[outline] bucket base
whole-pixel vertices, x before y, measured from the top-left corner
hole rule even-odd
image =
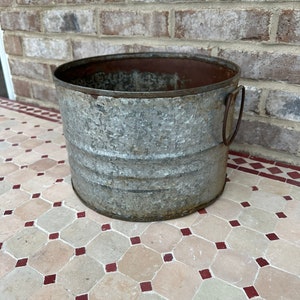
[[[80,200],[84,205],[100,214],[108,217],[125,221],[134,222],[148,222],[161,221],[179,218],[189,215],[199,210],[207,207],[214,203],[219,197],[223,192],[226,184],[226,180],[220,193],[214,198],[206,202],[191,208],[173,212],[168,214],[165,214],[160,216],[156,215],[150,216],[126,216],[112,213],[106,210],[102,210],[94,207],[84,200],[79,194],[74,186],[73,182],[71,179],[73,189],[75,193]]]

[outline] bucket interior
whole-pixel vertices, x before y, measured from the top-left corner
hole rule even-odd
[[[151,55],[114,55],[116,56],[98,57],[76,61],[56,70],[55,77],[68,84],[100,90],[113,91],[140,92],[162,92],[192,89],[220,83],[230,79],[236,75],[239,71],[234,64],[228,66],[223,60],[222,64],[210,58],[188,57],[174,57],[165,55],[164,57]]]

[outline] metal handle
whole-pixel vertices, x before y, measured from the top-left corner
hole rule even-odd
[[[224,117],[223,122],[223,128],[222,132],[223,142],[226,146],[229,146],[233,141],[239,129],[242,117],[243,110],[244,106],[245,96],[245,87],[241,85],[238,87],[226,97],[226,105]],[[226,138],[227,126],[227,122],[229,111],[231,106],[235,101],[237,96],[240,92],[241,91],[242,91],[240,109],[238,118],[236,126],[234,131],[231,136],[227,137]]]

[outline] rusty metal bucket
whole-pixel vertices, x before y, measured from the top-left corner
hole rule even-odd
[[[149,221],[169,219],[184,216],[208,205],[222,193],[225,184],[228,147],[236,134],[241,119],[245,93],[244,86],[238,86],[240,70],[237,65],[227,60],[199,55],[171,53],[133,53],[102,56],[83,59],[64,64],[56,69],[54,76],[59,101],[70,164],[73,187],[77,194],[84,203],[101,214],[121,219],[135,221]],[[242,96],[240,112],[236,128],[232,129],[235,100],[240,91]]]

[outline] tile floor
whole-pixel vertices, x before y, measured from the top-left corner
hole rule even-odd
[[[69,167],[60,118],[58,113],[13,102],[0,98],[0,267],[0,299],[154,299],[242,300],[247,299],[300,299],[300,168],[231,152],[228,161],[228,181],[223,195],[212,205],[184,218],[160,222],[144,223],[125,222],[102,216],[85,207],[75,195],[70,184]]]

